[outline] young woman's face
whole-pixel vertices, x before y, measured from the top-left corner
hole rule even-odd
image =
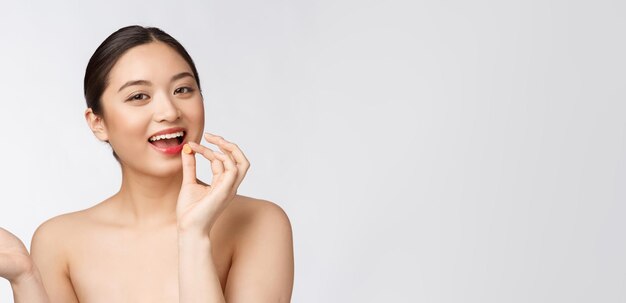
[[[152,175],[167,176],[182,170],[180,153],[183,143],[189,141],[200,142],[204,126],[204,113],[203,100],[190,67],[184,59],[172,48],[162,42],[153,42],[132,48],[119,58],[109,74],[107,87],[102,95],[103,121],[107,139],[124,166]]]

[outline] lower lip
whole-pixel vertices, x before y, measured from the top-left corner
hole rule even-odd
[[[166,148],[160,148],[150,143],[148,144],[150,145],[156,150],[165,154],[170,155],[175,155],[180,154],[182,150],[185,143],[184,141],[179,145]]]

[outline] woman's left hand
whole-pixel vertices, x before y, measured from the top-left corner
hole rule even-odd
[[[216,220],[236,195],[238,187],[242,181],[250,165],[243,153],[236,144],[226,141],[222,137],[205,133],[205,139],[209,142],[217,145],[222,152],[215,151],[194,142],[187,143],[193,152],[189,154],[182,152],[183,180],[177,203],[177,221],[179,232],[199,232],[207,236]],[[211,162],[212,178],[211,185],[201,184],[196,178],[196,165],[194,152],[200,154]]]

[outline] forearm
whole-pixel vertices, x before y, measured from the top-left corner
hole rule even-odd
[[[225,302],[220,282],[211,252],[211,244],[208,236],[203,236],[198,233],[178,232],[179,263],[179,293],[180,303],[186,303],[199,302],[203,303],[212,302]]]
[[[35,266],[32,272],[16,280],[11,282],[11,286],[15,303],[48,303],[49,299],[46,292],[39,272]]]

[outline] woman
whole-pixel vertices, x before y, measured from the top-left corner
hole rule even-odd
[[[198,74],[190,56],[176,40],[159,29],[130,26],[116,31],[103,42],[89,61],[85,75],[86,121],[98,140],[109,143],[122,170],[122,183],[119,191],[109,198],[87,209],[55,217],[43,223],[32,236],[31,258],[23,258],[14,265],[0,264],[0,273],[9,272],[14,292],[30,287],[31,294],[46,293],[52,302],[290,302],[293,280],[293,251],[291,227],[287,216],[279,206],[271,202],[235,194],[249,167],[249,162],[237,145],[215,135],[204,133],[204,109]],[[208,185],[196,179],[195,153],[211,162],[212,184]],[[29,256],[13,239],[12,256]],[[198,143],[202,137],[219,148],[216,152]],[[42,280],[46,292],[38,292],[40,286]]]

